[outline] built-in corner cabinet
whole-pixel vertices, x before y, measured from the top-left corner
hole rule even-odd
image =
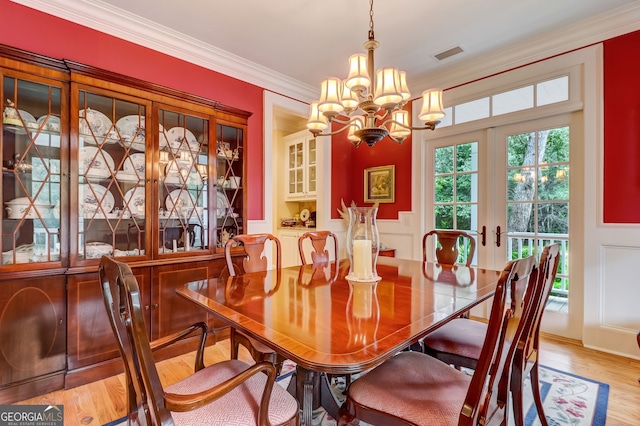
[[[286,155],[285,164],[286,168],[285,185],[285,201],[293,201],[310,200],[316,198],[317,176],[316,153],[316,138],[307,130],[306,130],[284,137],[286,149]]]
[[[80,384],[122,371],[102,300],[97,272],[100,256],[107,255],[130,264],[139,281],[151,339],[156,340],[195,321],[207,321],[214,333],[222,327],[199,308],[178,297],[174,290],[188,281],[219,276],[225,264],[222,246],[226,239],[246,230],[246,184],[245,173],[247,122],[250,113],[178,91],[76,63],[52,59],[0,45],[0,76],[3,116],[0,140],[2,221],[0,276],[0,403],[10,403],[53,390]],[[188,343],[181,350],[191,350],[193,345]]]

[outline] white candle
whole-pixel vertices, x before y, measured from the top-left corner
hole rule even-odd
[[[361,279],[372,278],[372,247],[371,240],[353,240],[353,272],[356,278]]]

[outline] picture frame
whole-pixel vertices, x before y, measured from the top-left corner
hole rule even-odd
[[[395,165],[388,165],[386,166],[381,166],[368,168],[364,170],[364,203],[395,203]]]

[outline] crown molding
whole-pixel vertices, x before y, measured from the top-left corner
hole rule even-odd
[[[410,90],[414,93],[420,93],[428,87],[435,87],[450,88],[535,62],[601,42],[611,38],[635,31],[640,30],[640,4],[636,2],[631,5],[621,7],[556,31],[552,31],[538,37],[528,38],[524,41],[507,47],[503,49],[477,55],[472,58],[453,61],[445,67],[439,67],[436,71],[412,78],[413,86]]]
[[[99,0],[10,0],[15,3],[79,24],[183,60],[277,93],[307,102],[317,97],[317,88],[265,67],[198,40],[152,22],[141,17],[113,7]]]
[[[113,7],[99,0],[10,0],[16,3],[85,26],[255,85],[276,93],[309,103],[317,97],[317,88],[213,46],[152,22],[141,17]],[[577,49],[640,29],[640,4],[635,3],[621,7],[561,29],[497,50],[467,58],[451,58],[449,64],[439,66],[436,70],[412,77],[410,89],[412,93],[420,93],[425,89],[431,87],[449,88]]]

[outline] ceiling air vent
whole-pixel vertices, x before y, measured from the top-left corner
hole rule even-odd
[[[464,50],[459,46],[457,46],[440,53],[435,55],[435,58],[440,61],[455,55],[463,52]]]

